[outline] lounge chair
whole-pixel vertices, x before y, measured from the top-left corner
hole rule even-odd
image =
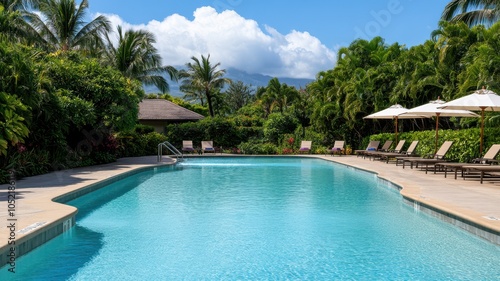
[[[369,152],[367,155],[371,157],[372,159],[373,160],[377,158],[382,158],[383,155],[390,153],[395,153],[399,154],[402,150],[405,143],[405,140],[400,140],[395,148],[391,150],[392,149],[390,149],[386,151],[381,151]]]
[[[299,149],[299,153],[306,152],[310,152],[312,144],[312,141],[301,141],[301,144]]]
[[[363,158],[367,157],[367,156],[371,158],[374,153],[387,152],[389,151],[389,149],[393,142],[392,140],[387,140],[380,149],[374,150],[374,151],[372,150],[366,151],[364,155],[363,154]]]
[[[449,149],[453,143],[453,141],[445,141],[436,153],[432,155],[428,155],[423,157],[410,157],[404,158],[403,164],[403,168],[405,167],[405,163],[408,162],[410,163],[410,168],[413,168],[414,163],[417,168],[419,164],[424,165],[426,166],[425,170],[427,174],[429,164],[430,165],[433,165],[437,163],[443,162],[445,161],[445,157]]]
[[[500,162],[499,161],[495,159],[500,151],[500,144],[493,144],[489,149],[484,155],[483,157],[473,159],[472,162],[475,163],[495,164],[497,164]]]
[[[380,143],[380,141],[370,141],[366,149],[364,150],[356,150],[354,151],[357,156],[357,157],[362,156],[368,151],[375,151],[377,150]]]
[[[345,151],[344,150],[345,141],[335,141],[333,147],[331,149],[331,155],[334,156],[335,154],[339,154],[340,157]]]
[[[396,159],[396,165],[398,165],[398,158],[401,159],[408,157],[416,157],[415,150],[419,142],[418,140],[414,140],[416,141],[412,141],[412,142],[406,151],[404,151],[384,153],[380,155],[380,160],[385,160],[387,164],[388,162],[389,164],[390,159]]]
[[[181,149],[183,153],[186,152],[188,152],[193,153],[195,150],[193,146],[193,142],[190,140],[183,140],[182,145],[182,149]]]
[[[215,154],[215,148],[213,146],[213,141],[202,141],[201,144],[202,148],[202,152],[204,153],[207,152],[211,152]]]
[[[468,170],[472,166],[488,166],[492,164],[498,164],[499,161],[495,159],[500,151],[500,144],[493,144],[488,150],[483,157],[473,159],[470,163],[445,162],[441,163],[436,163],[435,166],[435,174],[438,167],[440,171],[444,171],[444,176],[447,177],[447,171],[449,170],[454,171],[455,179],[457,179],[458,170],[462,172],[462,177],[464,177],[464,171]],[[467,166],[467,169],[463,168]]]
[[[463,169],[478,172],[480,172],[480,182],[482,185],[485,174],[486,175],[494,175],[495,177],[499,177],[500,175],[496,174],[500,172],[500,165],[467,165],[462,167]]]
[[[392,146],[393,141],[392,140],[388,140],[386,141],[385,141],[384,145],[379,149],[377,151],[385,152],[389,151],[391,144]]]

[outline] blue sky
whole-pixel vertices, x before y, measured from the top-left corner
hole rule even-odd
[[[119,24],[128,29],[145,29],[155,34],[157,41],[157,47],[164,60],[164,64],[175,65],[182,65],[190,61],[190,56],[211,55],[211,61],[220,62],[222,67],[234,67],[250,72],[282,77],[313,78],[319,71],[333,68],[338,47],[348,46],[356,38],[369,39],[380,35],[388,45],[397,42],[409,47],[423,43],[437,27],[441,13],[449,0],[362,0],[340,1],[317,0],[305,1],[239,0],[143,0],[139,1],[107,0],[89,0],[89,8],[91,15],[104,14],[110,18],[114,26]]]

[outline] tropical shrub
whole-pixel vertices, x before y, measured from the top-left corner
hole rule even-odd
[[[263,143],[259,141],[248,141],[250,142],[245,142],[240,144],[238,147],[242,153],[247,154],[254,154],[269,155],[273,155],[278,154],[278,149],[274,144],[270,143]]]
[[[18,143],[24,141],[28,135],[32,118],[31,111],[38,105],[41,96],[38,92],[38,77],[34,60],[34,50],[20,44],[13,44],[3,40],[4,36],[0,36],[0,155],[6,155],[8,147],[14,146]]]
[[[212,140],[215,147],[230,148],[237,147],[241,142],[245,142],[253,138],[262,138],[262,127],[254,127],[238,126],[236,122],[231,118],[216,117],[212,118],[208,117],[196,122],[190,122],[179,124],[171,124],[166,126],[166,136],[167,140],[177,147],[181,147],[183,140],[192,140],[195,146],[200,145],[201,141],[206,140]]]
[[[9,145],[15,145],[20,142],[23,142],[28,135],[29,131],[25,119],[22,115],[28,111],[26,106],[23,105],[19,99],[6,93],[0,92],[0,155],[6,155]]]
[[[91,110],[95,116],[94,120],[91,119],[87,120],[87,130],[91,130],[99,126],[113,127],[115,131],[130,129],[134,127],[136,123],[138,111],[138,104],[144,94],[142,87],[138,82],[128,80],[117,70],[110,67],[103,67],[97,60],[87,59],[76,53],[72,52],[65,52],[52,55],[47,57],[47,63],[45,63],[45,73],[50,80],[53,91],[63,91],[63,95],[69,99],[80,100],[86,101],[88,103],[78,102],[79,106],[92,106]],[[76,133],[83,128],[80,121],[75,123],[71,117],[68,121],[72,130]]]
[[[298,126],[298,121],[293,115],[287,114],[274,113],[269,115],[268,119],[264,122],[264,136],[266,140],[272,143],[279,144],[283,139],[283,134],[293,133]]]
[[[17,150],[9,155],[12,155],[8,163],[3,163],[2,172],[0,176],[3,182],[7,182],[8,176],[7,171],[11,170],[15,171],[15,175],[18,180],[24,177],[42,174],[49,172],[51,169],[51,164],[49,161],[49,153],[44,150],[35,149],[27,150],[23,145],[19,145]]]
[[[241,137],[237,128],[232,120],[226,118],[220,117],[215,117],[213,118],[206,118],[200,121],[200,124],[205,127],[205,140],[213,140],[216,147],[233,147],[241,142]]]
[[[167,141],[167,137],[163,135],[156,132],[152,132],[147,134],[139,134],[135,132],[126,132],[120,133],[117,137],[117,155],[120,157],[132,157],[154,155],[158,154],[158,144]]]
[[[154,132],[155,130],[153,126],[138,124],[137,124],[134,129],[135,132],[139,134],[146,134]]]

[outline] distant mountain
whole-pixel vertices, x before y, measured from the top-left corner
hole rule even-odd
[[[274,77],[266,75],[254,73],[250,74],[244,71],[233,68],[226,69],[226,73],[225,77],[230,79],[234,81],[242,81],[245,85],[250,85],[255,88],[262,86],[267,86],[269,81]],[[311,79],[303,79],[295,78],[277,77],[281,83],[284,83],[290,86],[293,86],[298,89],[303,88],[309,83],[315,80]],[[172,96],[181,97],[185,95],[179,90],[179,84],[172,81],[168,80],[170,87],[170,93]],[[147,93],[158,93],[158,90],[154,87],[148,86],[143,87]],[[178,67],[179,70],[182,67]]]

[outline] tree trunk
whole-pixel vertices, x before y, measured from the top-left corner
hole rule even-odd
[[[207,103],[209,108],[209,112],[211,117],[214,117],[213,105],[212,104],[211,95],[209,90],[206,90],[205,95],[206,93]]]

